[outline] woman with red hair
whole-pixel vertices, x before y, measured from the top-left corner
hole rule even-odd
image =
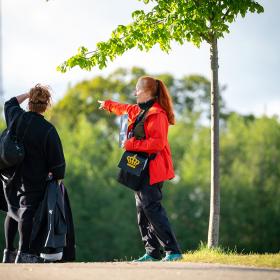
[[[182,258],[181,251],[172,230],[165,211],[161,204],[163,182],[174,178],[174,172],[171,155],[170,147],[168,141],[168,128],[171,123],[172,126],[175,122],[171,98],[166,87],[162,81],[147,76],[143,76],[138,80],[135,93],[137,104],[123,104],[109,100],[103,101],[98,101],[100,104],[100,108],[116,114],[117,115],[128,114],[129,125],[128,128],[128,139],[124,145],[126,151],[148,154],[149,158],[148,167],[141,174],[141,182],[139,187],[135,194],[138,224],[143,243],[145,247],[146,253],[135,261],[155,261],[161,259],[161,253],[160,248],[162,246],[166,254],[162,261],[174,261]]]

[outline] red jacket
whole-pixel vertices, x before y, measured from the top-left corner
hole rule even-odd
[[[125,142],[125,148],[127,151],[144,152],[151,154],[157,153],[156,159],[151,160],[149,165],[150,183],[151,185],[163,181],[172,179],[174,176],[174,172],[170,148],[168,141],[168,132],[169,122],[166,113],[157,102],[148,111],[144,124],[146,139],[142,140],[136,140],[134,136]],[[117,115],[121,115],[127,113],[129,122],[128,131],[132,130],[132,126],[141,110],[137,104],[132,105],[128,104],[123,104],[109,100],[106,100],[104,104],[104,109],[114,113]]]

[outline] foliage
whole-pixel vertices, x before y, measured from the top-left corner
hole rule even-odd
[[[57,68],[59,71],[64,72],[78,65],[81,69],[90,70],[96,65],[101,69],[107,66],[108,60],[113,61],[116,57],[121,55],[128,50],[136,47],[142,51],[149,51],[153,46],[158,44],[162,51],[167,52],[171,49],[171,42],[175,41],[182,45],[186,42],[192,42],[195,46],[199,47],[202,41],[211,43],[214,37],[218,39],[224,36],[225,33],[229,33],[229,24],[236,20],[239,14],[244,17],[247,12],[255,13],[259,13],[263,12],[263,7],[255,1],[251,0],[187,0],[155,0],[151,1],[147,0],[142,0],[146,4],[151,3],[152,9],[146,13],[142,10],[137,10],[132,13],[133,23],[126,25],[120,25],[113,31],[109,40],[97,43],[95,51],[89,52],[87,48],[82,46],[78,49],[78,53],[67,60]]]

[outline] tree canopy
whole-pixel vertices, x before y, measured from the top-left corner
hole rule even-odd
[[[128,50],[136,47],[140,50],[149,51],[156,43],[160,47],[162,51],[167,52],[171,50],[171,42],[175,41],[182,45],[187,42],[191,42],[196,46],[200,46],[202,41],[210,43],[214,38],[218,39],[224,36],[225,33],[229,33],[229,24],[236,20],[239,15],[243,17],[249,12],[253,13],[255,12],[260,13],[264,11],[263,7],[255,1],[248,0],[169,0],[141,0],[146,4],[150,3],[152,7],[148,13],[143,10],[137,10],[132,13],[132,23],[127,25],[119,25],[112,33],[110,38],[106,41],[97,43],[95,51],[89,51],[87,47],[82,46],[78,49],[78,53],[67,60],[57,68],[59,71],[64,72],[78,65],[81,69],[90,70],[96,65],[101,69],[107,66],[108,60],[113,61],[116,57],[121,55]]]

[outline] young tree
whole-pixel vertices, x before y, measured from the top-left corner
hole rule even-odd
[[[158,44],[163,51],[168,52],[171,48],[171,42],[175,41],[182,45],[187,42],[191,42],[198,48],[203,41],[208,43],[210,47],[211,75],[211,190],[210,213],[208,237],[208,247],[214,247],[218,246],[219,234],[220,200],[219,175],[219,107],[218,62],[218,39],[223,38],[225,33],[229,33],[229,25],[240,15],[244,18],[247,12],[255,12],[260,13],[264,11],[263,7],[255,1],[251,0],[141,0],[146,4],[150,3],[153,6],[150,11],[145,13],[143,10],[137,10],[132,13],[133,21],[130,25],[119,25],[112,33],[111,37],[108,41],[97,43],[95,51],[89,53],[87,48],[83,47],[79,48],[77,55],[70,58],[57,68],[59,71],[64,72],[73,67],[78,65],[83,69],[89,70],[93,67],[98,65],[100,69],[107,66],[108,59],[112,60],[121,55],[126,51],[135,47],[141,50],[149,51],[154,45]]]

